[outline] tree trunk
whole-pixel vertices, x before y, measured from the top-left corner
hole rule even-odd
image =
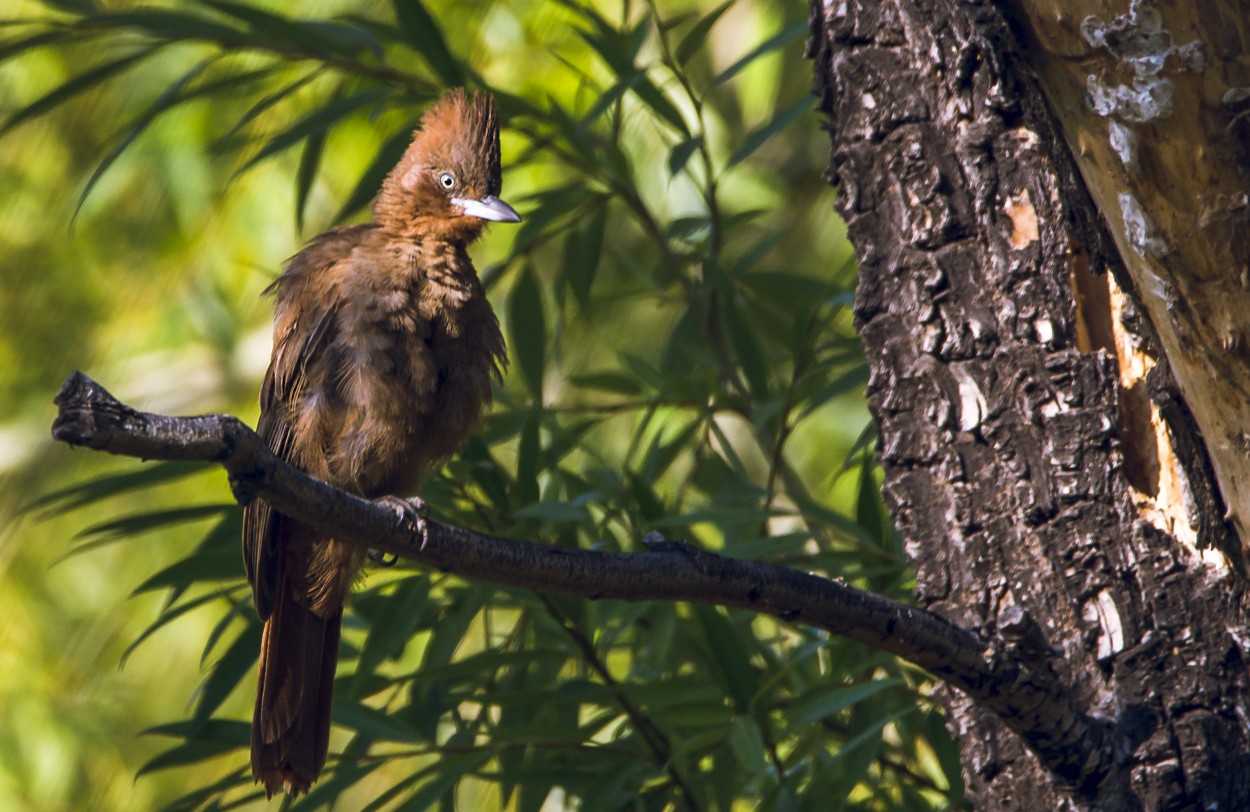
[[[811,54],[832,140],[829,175],[861,263],[855,311],[871,370],[868,394],[880,434],[886,496],[917,570],[917,599],[927,607],[1059,675],[1090,716],[1107,722],[1115,766],[1048,771],[997,715],[950,689],[940,692],[962,752],[969,796],[985,809],[1250,809],[1250,715],[1247,710],[1245,517],[1250,515],[1250,370],[1244,362],[1250,276],[1245,151],[1234,138],[1248,126],[1237,105],[1250,106],[1246,15],[1216,15],[1205,30],[1143,0],[1087,12],[1088,3],[964,2],[957,0],[813,0]]]

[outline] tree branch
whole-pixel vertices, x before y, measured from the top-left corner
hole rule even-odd
[[[251,429],[227,414],[179,418],[140,412],[121,403],[93,380],[77,371],[68,377],[55,399],[60,411],[52,427],[52,437],[68,444],[144,459],[213,461],[225,467],[236,499],[245,504],[256,497],[338,539],[348,540],[445,571],[503,584],[594,599],[691,601],[748,609],[819,628],[897,655],[942,678],[1000,716],[1059,777],[1076,787],[1094,787],[1113,766],[1108,724],[1087,715],[1043,660],[1022,656],[1008,640],[991,643],[937,615],[833,580],[775,565],[727,558],[681,543],[648,538],[647,553],[611,553],[562,548],[495,537],[428,520],[425,534],[397,519],[393,508],[343,492],[304,474],[276,457]]]

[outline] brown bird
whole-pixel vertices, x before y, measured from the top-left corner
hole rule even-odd
[[[323,481],[367,498],[414,492],[424,475],[459,448],[491,396],[491,382],[506,362],[504,340],[466,249],[489,221],[520,222],[519,214],[497,197],[501,183],[499,135],[495,106],[490,96],[454,90],[427,110],[407,152],[385,181],[372,210],[376,222],[327,230],[286,263],[285,272],[266,290],[276,298],[273,356],[262,389],[258,432],[277,455]],[[245,564],[257,611],[264,622],[251,749],[253,776],[271,796],[279,787],[294,795],[308,790],[322,769],[327,755],[332,692],[343,609],[366,553],[357,545],[328,538],[256,500],[245,509],[243,539]]]

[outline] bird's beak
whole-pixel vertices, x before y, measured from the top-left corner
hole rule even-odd
[[[464,215],[491,221],[516,223],[521,221],[520,215],[508,204],[494,196],[490,195],[478,199],[452,198],[451,202],[462,207]]]

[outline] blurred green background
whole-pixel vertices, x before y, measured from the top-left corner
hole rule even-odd
[[[0,694],[0,809],[222,808],[263,804],[244,771],[258,628],[240,578],[236,509],[217,469],[146,465],[51,443],[52,397],[67,373],[80,368],[134,407],[171,414],[230,412],[254,424],[259,381],[268,360],[270,306],[259,294],[307,238],[339,222],[359,220],[427,102],[453,83],[493,88],[504,114],[504,194],[527,222],[493,229],[472,251],[509,339],[513,364],[480,437],[424,493],[439,517],[548,543],[633,551],[649,528],[736,555],[824,572],[906,600],[911,576],[880,500],[863,389],[865,374],[849,311],[854,261],[821,175],[828,158],[803,53],[808,8],[798,2],[343,2],[147,4],[9,0],[0,32]],[[961,807],[958,766],[924,673],[862,647],[767,618],[689,606],[564,601],[401,568],[369,576],[346,627],[331,751],[349,754],[303,805],[343,808],[577,809],[652,808],[936,809]]]

